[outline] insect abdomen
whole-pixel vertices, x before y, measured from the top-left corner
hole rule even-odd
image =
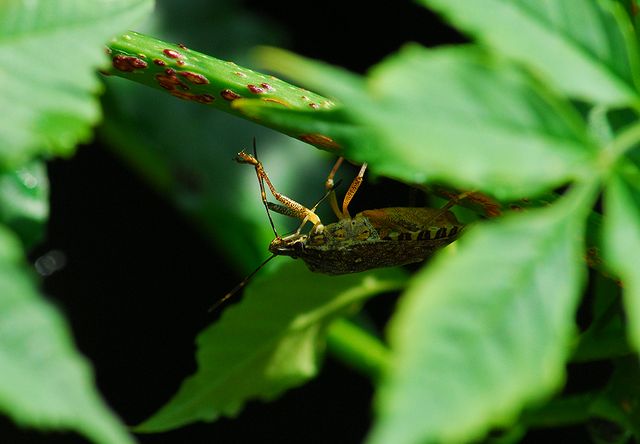
[[[455,235],[451,237],[445,237],[438,240],[416,240],[407,242],[388,240],[381,240],[370,242],[351,243],[340,248],[325,249],[316,247],[306,247],[300,258],[304,260],[311,271],[335,275],[340,274],[360,272],[376,268],[398,266],[423,261],[437,250],[447,245],[455,239]]]

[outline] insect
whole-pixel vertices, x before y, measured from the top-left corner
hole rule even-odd
[[[311,271],[333,275],[360,272],[376,268],[402,265],[422,261],[438,250],[456,239],[463,226],[449,210],[451,202],[441,209],[414,207],[397,207],[367,210],[350,217],[348,207],[362,181],[366,167],[364,163],[346,194],[340,210],[335,195],[333,179],[343,160],[339,158],[327,179],[325,186],[332,208],[339,221],[324,226],[315,211],[320,202],[310,209],[276,191],[257,156],[242,152],[237,155],[236,162],[254,166],[260,187],[262,200],[268,214],[270,210],[301,219],[301,226],[292,234],[284,237],[278,236],[269,214],[269,219],[276,236],[268,247],[273,256],[283,255],[302,259]],[[267,202],[265,184],[279,203]],[[304,234],[300,231],[307,222],[314,224],[309,232]]]
[[[448,209],[466,194],[451,200],[444,208],[396,207],[362,211],[351,218],[347,208],[362,182],[367,165],[363,164],[346,193],[341,208],[337,206],[334,177],[344,159],[340,157],[329,174],[325,183],[326,194],[310,209],[277,191],[257,157],[254,138],[254,156],[242,151],[234,159],[239,163],[251,165],[255,168],[261,195],[275,238],[269,245],[270,256],[239,284],[211,307],[210,311],[221,305],[249,282],[256,273],[271,260],[279,255],[302,259],[311,271],[334,275],[359,272],[382,267],[397,266],[422,261],[439,249],[454,241],[464,227]],[[293,234],[282,237],[277,234],[270,211],[301,219],[302,223]],[[314,210],[328,197],[331,207],[339,221],[324,226]],[[268,188],[279,204],[267,201],[265,183]],[[309,233],[303,234],[302,229],[308,221],[313,225]]]

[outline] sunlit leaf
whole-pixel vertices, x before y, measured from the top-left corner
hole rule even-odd
[[[590,101],[613,105],[640,104],[637,79],[639,71],[638,46],[629,18],[620,5],[608,0],[476,0],[472,1],[456,0],[419,0],[424,4],[440,12],[458,28],[471,34],[483,43],[500,52],[527,65],[552,81],[556,87],[570,95]]]
[[[338,69],[278,50],[266,50],[262,55],[269,65],[340,99],[351,118],[366,129],[360,133],[344,134],[347,158],[368,162],[372,171],[408,182],[442,181],[462,188],[483,190],[505,198],[514,198],[538,193],[572,180],[592,163],[596,150],[583,121],[569,103],[557,97],[515,65],[495,58],[473,47],[459,47],[430,50],[412,44],[375,67],[363,83]]]
[[[228,308],[220,320],[201,333],[198,338],[198,372],[186,380],[171,401],[144,423],[137,427],[137,431],[148,432],[165,430],[196,421],[211,421],[222,415],[236,415],[250,399],[272,400],[287,389],[299,385],[316,374],[324,344],[326,328],[338,316],[374,294],[397,289],[404,283],[404,274],[398,269],[379,270],[351,275],[329,276],[308,272],[300,261],[287,264],[270,276],[256,279],[245,292],[244,299],[239,305]]]
[[[37,154],[67,155],[71,153],[75,145],[89,139],[92,127],[100,118],[99,104],[95,96],[101,88],[96,70],[108,62],[103,47],[109,38],[144,17],[154,3],[150,0],[123,0],[101,1],[67,0],[7,0],[0,3],[0,59],[6,61],[0,67],[0,109],[5,110],[0,123],[0,168],[14,167]]]
[[[416,277],[405,294],[391,323],[389,335],[394,357],[392,366],[377,399],[378,421],[371,435],[370,443],[466,442],[480,437],[493,426],[509,426],[525,405],[544,399],[560,387],[564,379],[564,366],[575,329],[574,317],[585,274],[583,251],[584,220],[591,193],[568,195],[552,207],[513,215],[496,222],[473,228],[458,242],[457,249],[447,249]]]

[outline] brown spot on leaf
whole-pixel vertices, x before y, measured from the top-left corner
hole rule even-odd
[[[327,136],[320,134],[303,134],[297,137],[303,141],[310,144],[330,149],[336,150],[342,147],[334,140]]]
[[[177,51],[169,49],[164,49],[163,52],[167,57],[174,59],[182,59],[183,57],[183,55]]]
[[[204,75],[188,71],[183,71],[178,74],[184,77],[192,83],[195,84],[209,84],[209,81]]]
[[[112,62],[113,66],[117,69],[124,72],[132,72],[138,69],[146,69],[148,65],[145,61],[136,57],[132,56],[127,56],[120,54],[113,57]]]
[[[208,94],[196,94],[182,91],[174,90],[169,91],[173,96],[184,100],[193,101],[204,104],[208,104],[214,101],[215,99],[214,97]]]
[[[161,87],[170,91],[175,91],[178,86],[182,89],[188,89],[188,87],[178,79],[175,75],[161,74],[157,74],[155,77],[158,83]]]
[[[225,89],[220,92],[221,97],[226,100],[228,101],[232,101],[242,97],[241,96],[241,95],[229,89]]]
[[[247,87],[250,92],[254,94],[261,94],[266,92],[266,91],[263,87],[254,85],[252,84],[248,84]]]

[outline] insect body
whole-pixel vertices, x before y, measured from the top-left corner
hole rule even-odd
[[[269,247],[270,252],[276,255],[285,255],[303,260],[311,271],[334,275],[364,271],[375,268],[403,265],[424,260],[438,249],[443,247],[455,240],[462,227],[450,211],[428,208],[408,208],[399,207],[363,211],[352,218],[344,218],[336,222],[311,231],[308,235],[298,234],[282,238],[278,237],[272,241]]]
[[[361,212],[352,217],[348,213],[348,205],[362,181],[366,165],[365,163],[347,192],[341,211],[338,207],[333,188],[333,177],[343,158],[340,158],[331,172],[326,182],[327,196],[340,221],[324,226],[315,212],[317,205],[310,209],[277,192],[268,177],[262,165],[255,157],[241,151],[235,160],[254,166],[258,177],[263,201],[269,215],[269,210],[301,219],[303,223],[294,234],[283,237],[276,235],[268,250],[274,255],[283,255],[302,259],[311,271],[334,275],[364,271],[375,268],[403,265],[424,260],[433,253],[456,239],[463,226],[446,207],[442,209],[403,207],[376,209]],[[281,205],[267,202],[264,182]],[[302,234],[301,230],[308,221],[314,225],[307,234]]]

